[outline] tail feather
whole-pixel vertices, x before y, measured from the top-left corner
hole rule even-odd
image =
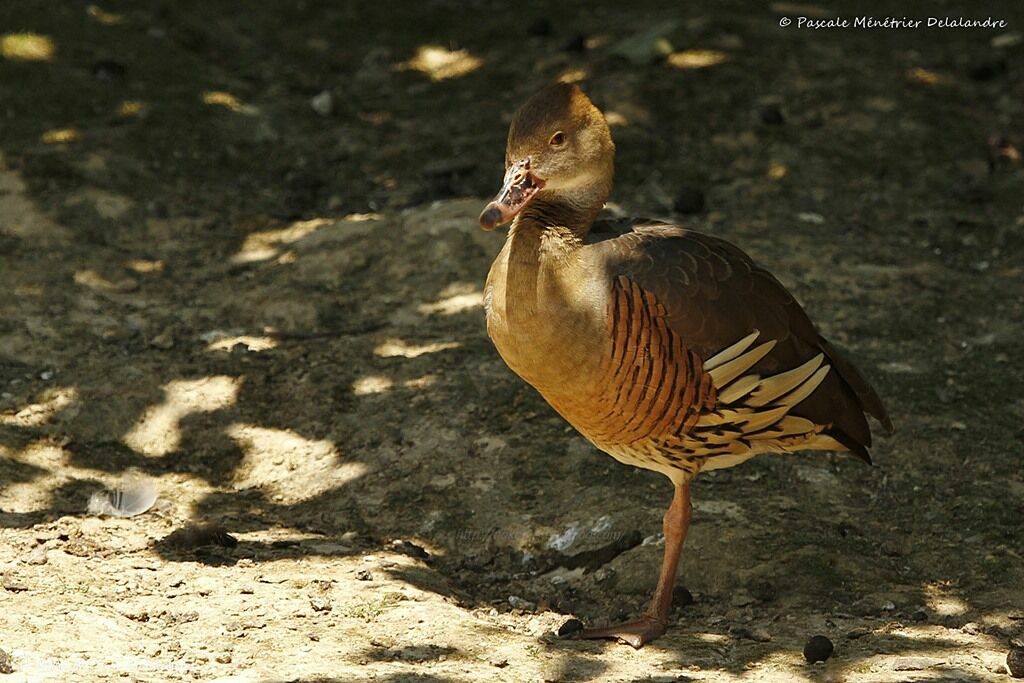
[[[877,393],[851,362],[846,360],[834,346],[823,337],[819,337],[819,345],[828,356],[833,366],[840,377],[852,390],[865,412],[875,418],[882,426],[888,435],[894,432],[894,425]]]

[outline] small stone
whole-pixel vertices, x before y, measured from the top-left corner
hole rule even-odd
[[[648,66],[662,61],[665,57],[673,52],[673,47],[667,36],[677,28],[677,21],[670,20],[648,26],[619,41],[610,47],[610,53],[625,59],[637,66]]]
[[[970,66],[968,70],[968,74],[971,79],[977,81],[986,81],[1007,72],[1007,63],[1005,59],[998,58],[990,60],[979,62]]]
[[[193,550],[204,546],[215,545],[227,548],[232,548],[238,546],[238,539],[233,536],[219,523],[211,522],[207,523],[190,523],[174,531],[160,542],[170,548],[180,551]]]
[[[529,23],[527,27],[527,33],[531,35],[541,37],[550,35],[553,29],[551,21],[545,17],[538,17]]]
[[[175,343],[172,334],[168,331],[164,331],[150,339],[149,344],[151,347],[163,350],[167,350],[172,349]]]
[[[673,591],[673,604],[678,607],[683,607],[695,604],[695,600],[691,592],[685,587],[680,585],[676,585]]]
[[[775,104],[771,104],[763,107],[759,113],[760,120],[765,124],[770,125],[781,125],[785,123],[785,118],[779,106]]]
[[[926,670],[943,662],[934,658],[906,656],[908,657],[898,657],[892,662],[893,670],[898,671],[917,671]]]
[[[742,608],[755,603],[756,599],[744,590],[738,590],[730,597],[730,604],[734,607],[738,607]]]
[[[587,36],[581,33],[578,33],[571,36],[567,41],[563,47],[564,50],[568,52],[584,52],[586,49]]]
[[[45,548],[40,546],[33,549],[25,559],[25,563],[31,565],[45,565],[48,560]]]
[[[499,668],[503,668],[507,667],[509,663],[507,658],[500,657],[494,656],[490,656],[487,661],[490,665]]]
[[[998,49],[1004,49],[1016,46],[1024,42],[1024,37],[1018,33],[1005,33],[994,37],[990,41],[991,47]]]
[[[1012,677],[1017,678],[1024,678],[1024,647],[1014,645],[1008,652],[1006,658],[1006,665]]]
[[[679,188],[673,203],[673,207],[676,212],[684,214],[691,214],[698,213],[704,210],[706,202],[704,193],[699,189],[689,186],[684,186]]]
[[[581,621],[576,618],[570,618],[560,626],[557,632],[557,636],[561,638],[567,638],[583,631],[584,627]]]
[[[334,105],[332,92],[325,90],[312,97],[310,101],[311,108],[319,115],[325,117],[329,116],[333,113]]]
[[[111,60],[102,60],[92,65],[92,76],[98,80],[105,81],[113,81],[122,79],[126,73],[126,67],[121,63]]]
[[[801,222],[817,225],[825,224],[826,220],[825,217],[820,214],[813,212],[801,212],[797,214],[797,219]]]
[[[426,560],[430,557],[429,553],[422,547],[412,542],[405,540],[397,540],[393,542],[392,546],[395,551],[417,559]]]
[[[830,639],[822,635],[815,635],[806,642],[803,651],[803,655],[806,661],[811,664],[826,661],[832,654],[834,650],[834,645]]]
[[[536,608],[533,603],[515,595],[508,596],[508,602],[510,606],[516,609],[520,609],[526,611],[531,611]]]
[[[229,654],[218,655],[215,659],[216,663],[226,664],[231,663],[232,659]]]
[[[0,674],[10,674],[15,671],[12,658],[6,651],[0,649]]]
[[[883,611],[894,611],[896,608],[895,604],[891,601],[887,600],[879,607]]]
[[[358,569],[355,574],[355,578],[360,581],[372,581],[372,576],[369,570],[365,569]]]
[[[738,625],[729,628],[728,631],[731,636],[736,639],[744,639],[756,642],[768,642],[772,640],[771,636],[766,630],[756,627],[750,627]]]
[[[310,599],[310,604],[314,611],[319,612],[328,612],[332,610],[332,605],[329,600],[322,598],[315,597]]]

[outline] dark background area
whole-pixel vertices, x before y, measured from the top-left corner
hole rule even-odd
[[[999,680],[1007,647],[1022,634],[1024,479],[1024,183],[1024,14],[1019,3],[772,4],[406,3],[18,2],[0,5],[0,539],[0,574],[12,606],[0,618],[22,671],[47,672],[70,633],[83,628],[74,671],[83,681],[129,671],[210,679],[243,670],[262,681],[377,675],[381,680],[662,680],[725,680],[742,675],[783,680]],[[837,454],[770,457],[699,478],[681,581],[696,597],[666,637],[640,653],[549,636],[569,614],[599,623],[637,612],[652,588],[660,552],[657,535],[670,487],[658,475],[622,467],[584,442],[500,362],[484,333],[479,289],[503,236],[480,233],[474,218],[501,180],[506,127],[514,109],[541,85],[558,78],[576,80],[607,114],[618,149],[613,212],[664,218],[732,240],[773,271],[876,384],[898,427],[894,437],[877,441],[873,469]],[[134,470],[157,481],[164,505],[129,521],[85,516],[88,494]],[[780,18],[861,16],[1002,18],[1007,28],[811,29],[780,26]],[[237,548],[183,549],[161,540],[196,519],[215,521],[241,540]],[[799,651],[816,631],[838,645],[827,667],[806,668]],[[257,612],[289,609],[301,601],[303,630]],[[117,635],[127,622],[142,638]]]

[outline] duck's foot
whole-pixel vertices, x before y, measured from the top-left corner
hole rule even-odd
[[[664,634],[667,627],[667,622],[650,616],[643,616],[637,620],[612,626],[597,628],[587,628],[577,633],[575,637],[587,639],[614,639],[638,649]]]

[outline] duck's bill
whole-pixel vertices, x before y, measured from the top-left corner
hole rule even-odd
[[[528,202],[543,186],[544,182],[529,171],[529,160],[523,160],[509,167],[505,175],[503,186],[495,198],[485,208],[478,219],[483,230],[493,230],[497,227],[510,221],[517,215]]]

